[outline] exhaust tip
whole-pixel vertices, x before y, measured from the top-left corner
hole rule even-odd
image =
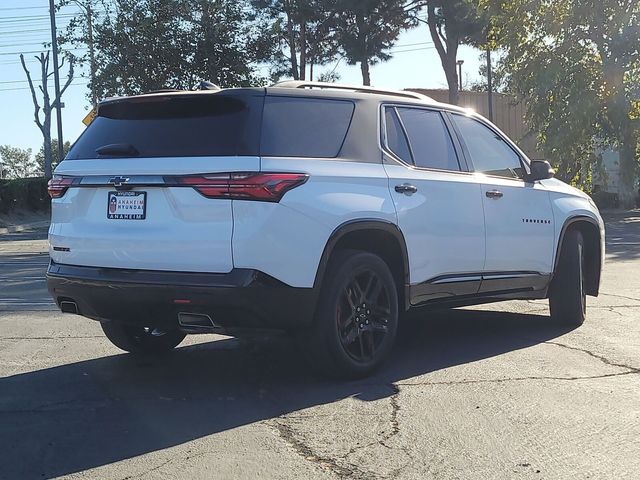
[[[221,327],[215,324],[209,315],[205,314],[186,312],[178,312],[178,321],[180,328],[184,331],[193,333],[213,331],[214,330],[219,330]]]
[[[65,313],[78,314],[78,310],[76,302],[64,300],[59,302],[59,306],[62,312]]]

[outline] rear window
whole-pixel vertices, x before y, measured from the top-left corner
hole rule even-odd
[[[352,101],[311,98],[285,97],[271,96],[265,99],[261,140],[261,155],[270,156],[317,157],[333,158],[337,156],[342,146],[353,115],[354,105]]]
[[[259,130],[251,125],[258,125],[254,118],[259,118],[262,97],[239,97],[200,94],[191,96],[155,96],[134,98],[100,105],[99,114],[77,141],[67,156],[66,160],[101,158],[109,158],[113,156],[162,157],[183,156],[218,156],[257,155]],[[110,154],[100,155],[95,150],[112,145],[116,145]],[[128,154],[129,145],[137,155]],[[119,155],[118,149],[128,153]]]

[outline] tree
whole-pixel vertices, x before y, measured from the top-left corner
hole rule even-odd
[[[94,39],[96,54],[96,76],[94,89],[99,97],[137,94],[150,91],[169,88],[180,89],[193,89],[204,79],[226,87],[260,84],[264,81],[256,72],[254,65],[268,56],[264,49],[271,47],[263,40],[263,28],[255,23],[255,19],[245,3],[231,0],[140,0],[133,2],[126,0],[115,0],[113,11],[94,25]]]
[[[313,72],[314,66],[323,65],[335,58],[338,49],[335,31],[335,26],[338,19],[338,13],[336,9],[336,0],[253,0],[252,4],[256,10],[263,13],[264,17],[270,21],[272,25],[271,32],[277,47],[270,61],[272,67],[272,77],[278,78],[284,75],[289,75],[295,80],[307,80],[307,65],[310,80],[313,80]]]
[[[50,52],[48,51],[35,57],[40,62],[41,76],[41,83],[38,87],[42,96],[42,107],[43,119],[40,118],[40,106],[32,78],[24,60],[24,56],[20,54],[21,63],[27,77],[34,107],[34,121],[43,135],[44,149],[44,174],[46,179],[51,178],[52,173],[51,162],[52,157],[51,146],[51,117],[53,108],[60,108],[61,98],[73,79],[74,73],[74,65],[73,60],[69,59],[69,69],[66,82],[60,90],[59,96],[55,98],[51,101],[48,88],[48,80],[55,72],[49,72],[49,62]],[[63,68],[64,62],[64,59],[58,67],[59,70]]]
[[[185,68],[189,70],[192,77],[191,86],[201,80],[208,80],[225,87],[262,84],[265,80],[256,73],[254,64],[268,57],[274,47],[268,43],[269,36],[263,37],[264,24],[256,23],[256,19],[242,2],[226,0],[222,1],[191,0],[190,12],[187,17],[191,23],[188,34],[190,55],[187,51]]]
[[[25,178],[30,176],[35,173],[36,166],[31,155],[33,150],[29,149],[24,149],[7,145],[2,145],[0,148],[0,178]]]
[[[447,82],[449,91],[449,103],[458,105],[460,79],[458,79],[456,62],[458,49],[461,44],[467,44],[478,45],[486,42],[486,30],[487,20],[483,12],[478,9],[478,0],[426,0],[427,12],[427,23],[432,40],[440,58]]]
[[[495,17],[495,36],[506,52],[504,63],[509,74],[512,87],[526,102],[528,124],[538,133],[539,147],[558,169],[560,177],[587,186],[594,166],[598,161],[598,149],[607,145],[616,148],[620,155],[620,201],[625,206],[633,205],[636,192],[638,139],[640,135],[640,98],[637,85],[640,78],[640,4],[635,0],[568,0],[561,2],[550,0],[515,0],[511,2],[484,0]]]
[[[360,64],[361,73],[364,85],[371,85],[370,66],[382,61],[388,61],[391,57],[389,50],[396,41],[401,31],[416,25],[417,20],[406,7],[406,2],[395,0],[337,0],[337,6],[339,19],[336,26],[339,45],[344,57],[350,65]]]
[[[89,62],[90,84],[90,92],[89,96],[94,107],[97,105],[98,99],[95,90],[95,79],[96,67],[93,28],[95,20],[95,6],[96,0],[59,0],[57,7],[58,12],[63,6],[74,5],[80,9],[80,13],[70,19],[65,30],[58,40],[59,44],[69,43],[75,47],[74,52],[81,52],[86,45],[86,53],[73,55],[75,63],[82,66],[85,62]]]
[[[43,143],[43,145],[35,156],[36,172],[43,175],[45,166],[45,147]],[[52,172],[56,167],[60,163],[61,159],[58,158],[58,140],[55,138],[51,140],[51,149],[52,155],[51,164]],[[65,157],[70,149],[71,145],[69,141],[65,141],[63,145],[63,154]]]

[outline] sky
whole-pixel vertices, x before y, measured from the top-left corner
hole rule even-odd
[[[41,44],[51,40],[48,10],[49,0],[0,0],[0,144],[32,149],[35,154],[42,146],[42,136],[34,121],[34,108],[25,74],[20,63],[19,54],[23,52],[33,78],[39,77],[39,64],[33,55],[45,50]],[[446,88],[446,81],[437,52],[431,41],[426,25],[422,24],[416,28],[402,33],[392,51],[393,58],[387,62],[374,65],[371,69],[371,85],[381,88],[401,89],[406,88]],[[75,79],[63,96],[63,138],[72,142],[81,134],[84,128],[82,120],[88,112],[89,106],[86,71],[76,71]],[[463,86],[479,78],[479,51],[463,45],[458,51],[458,59],[463,60]],[[349,66],[343,59],[335,63],[320,68],[319,72],[335,69],[341,76],[340,83],[362,84],[359,66]],[[67,5],[57,13],[57,26],[60,31],[79,8]],[[52,138],[58,137],[54,114],[52,129]],[[61,84],[66,78],[66,67],[62,67]],[[48,88],[53,96],[53,77]]]

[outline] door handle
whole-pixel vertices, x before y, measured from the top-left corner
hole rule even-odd
[[[399,193],[403,193],[407,195],[411,195],[417,192],[417,187],[413,185],[406,183],[405,184],[397,185],[395,187],[395,191]]]
[[[499,191],[494,189],[495,190],[489,190],[485,192],[486,197],[496,199],[501,198],[503,197],[503,193]]]

